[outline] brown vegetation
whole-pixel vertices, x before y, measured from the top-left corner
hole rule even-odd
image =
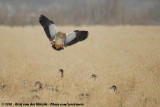
[[[159,50],[160,42],[160,27],[148,26],[147,27],[141,26],[118,26],[114,27],[100,26],[83,26],[79,27],[71,26],[58,26],[58,28],[65,32],[69,32],[76,29],[83,30],[88,30],[90,34],[88,38],[82,42],[67,48],[60,52],[53,50],[41,26],[11,27],[7,27],[1,26],[0,29],[0,71],[0,84],[1,88],[0,93],[0,102],[10,102],[14,103],[16,102],[29,103],[33,102],[60,103],[83,103],[85,107],[136,107],[160,107],[160,86],[159,82],[160,78],[160,48]],[[38,80],[43,84],[43,88],[37,91],[30,91],[34,89],[34,85]],[[60,75],[59,69],[63,69],[65,73],[62,79]],[[109,87],[116,86],[116,93]],[[95,80],[90,76],[93,74],[97,75]]]

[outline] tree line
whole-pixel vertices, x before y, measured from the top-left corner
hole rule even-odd
[[[33,4],[33,6],[29,6],[29,5],[25,7],[21,6],[16,7],[16,9],[12,10],[12,8],[8,8],[7,5],[1,5],[0,8],[0,25],[12,25],[10,26],[20,25],[24,26],[25,25],[35,25],[39,24],[38,21],[40,14],[44,14],[54,21],[56,24],[63,25],[94,25],[98,24],[105,25],[128,25],[126,24],[135,25],[160,25],[160,10],[159,12],[160,5],[158,4],[157,4],[151,8],[148,8],[140,12],[135,12],[133,11],[132,13],[122,6],[118,0],[102,0],[99,2],[93,2],[90,0],[84,0],[81,2],[77,3],[77,1],[73,0],[71,0],[73,1],[67,4],[67,2],[63,3],[63,5],[59,4],[55,4],[55,0],[54,3],[49,7],[45,7],[41,8],[41,6],[35,8]]]

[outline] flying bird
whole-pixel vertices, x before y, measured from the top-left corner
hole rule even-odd
[[[64,47],[70,46],[80,41],[81,41],[85,40],[88,36],[88,31],[84,31],[76,30],[69,33],[64,33],[58,30],[56,27],[55,23],[51,20],[46,17],[47,16],[42,15],[39,17],[39,21],[43,28],[48,38],[52,45],[52,48],[58,51],[62,50],[63,48],[64,50]]]

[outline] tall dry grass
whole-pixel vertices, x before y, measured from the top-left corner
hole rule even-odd
[[[156,107],[160,106],[160,65],[160,27],[152,26],[117,26],[113,27],[103,26],[83,26],[79,27],[71,26],[58,26],[58,29],[65,32],[69,32],[76,29],[85,30],[89,30],[89,38],[82,42],[67,48],[60,52],[53,50],[41,26],[30,27],[32,26],[22,27],[10,27],[0,26],[0,85],[6,84],[4,91],[0,90],[0,103],[5,102],[5,103],[10,102],[14,103],[16,102],[29,103],[33,102],[62,103],[83,103],[84,106],[93,107]],[[59,90],[59,92],[50,90],[44,88],[36,92],[30,92],[34,87],[33,86],[36,81],[40,81],[43,85],[46,84],[51,85]],[[108,88],[114,85],[118,86],[116,95],[113,90]],[[64,69],[64,78],[61,78],[59,69]],[[82,93],[89,93],[90,97],[86,97],[78,96]],[[27,85],[25,88],[22,82],[23,78],[27,81]],[[91,76],[92,74],[96,74],[97,78],[94,80]],[[38,93],[39,98],[32,98]]]

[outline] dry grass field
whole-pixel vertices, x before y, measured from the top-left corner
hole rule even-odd
[[[69,32],[77,29],[82,30],[88,30],[90,34],[88,38],[83,42],[78,43],[59,52],[52,49],[48,39],[45,34],[41,26],[12,27],[2,26],[0,28],[0,89],[0,103],[12,103],[14,107],[15,102],[22,103],[48,103],[48,107],[50,103],[83,103],[85,107],[160,107],[160,27],[156,26],[82,26],[78,27],[74,26],[58,26],[58,29],[65,32]],[[43,89],[35,90],[39,87],[33,85],[39,80],[43,85]],[[64,69],[64,76],[62,79],[59,69]],[[114,85],[118,88],[116,94],[113,89],[109,88]],[[91,78],[91,74],[97,74],[97,79]],[[21,81],[26,80],[26,85]]]

